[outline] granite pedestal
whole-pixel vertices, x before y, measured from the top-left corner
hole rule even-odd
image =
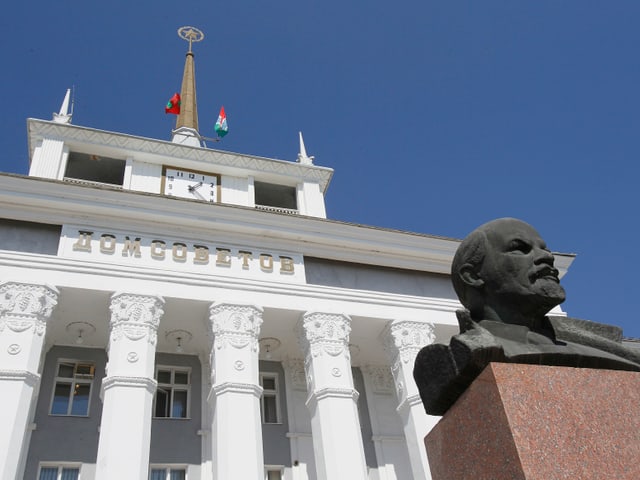
[[[604,480],[640,480],[640,373],[620,371],[499,363],[490,363],[424,439],[433,480],[553,480],[557,479]]]

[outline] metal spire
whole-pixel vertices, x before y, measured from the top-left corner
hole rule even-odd
[[[306,149],[304,143],[303,137],[301,132],[299,132],[299,140],[300,150],[297,159],[298,162],[302,164],[309,165],[313,165],[314,156],[309,157],[307,154]]]
[[[200,137],[198,131],[198,121],[196,95],[194,55],[192,51],[192,44],[203,40],[204,36],[203,32],[194,27],[189,26],[185,26],[178,29],[178,35],[183,39],[189,42],[189,48],[186,57],[180,95],[181,99],[180,113],[176,122],[176,128],[173,133],[173,141],[177,143],[196,146],[201,146]]]

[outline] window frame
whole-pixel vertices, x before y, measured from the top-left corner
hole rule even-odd
[[[154,377],[157,383],[156,390],[153,401],[153,419],[191,420],[191,395],[192,367],[169,365],[156,365]],[[168,409],[169,416],[157,416],[156,412],[158,393],[161,388],[170,389],[170,395]],[[176,390],[181,391],[186,391],[186,409],[185,416],[181,417],[172,417],[174,400],[174,395]],[[188,377],[188,384],[175,383],[175,372],[182,373],[187,373]],[[158,379],[160,371],[171,371],[170,383],[160,382]]]
[[[180,470],[184,471],[184,476],[185,480],[188,480],[188,470],[187,465],[183,464],[149,464],[149,473],[148,478],[151,480],[152,472],[154,470],[165,470],[165,480],[170,480],[171,470]],[[164,418],[163,416],[159,418]]]
[[[266,209],[280,209],[292,212],[299,212],[300,206],[300,201],[298,197],[298,189],[296,185],[276,184],[258,180],[254,180],[253,185],[253,195],[254,205],[258,207],[266,207]]]
[[[67,182],[84,184],[108,186],[122,189],[127,179],[127,165],[128,163],[126,158],[118,158],[94,154],[89,152],[85,152],[72,149],[68,151],[64,165],[64,170],[62,173],[62,179]],[[116,180],[116,176],[118,183],[106,180]]]
[[[92,398],[95,376],[96,366],[95,362],[83,360],[60,358],[57,360],[55,370],[48,413],[50,416],[65,417],[88,418],[91,413],[91,396]],[[89,384],[89,389],[86,413],[82,415],[72,414],[73,404],[73,390],[76,383],[85,385]],[[71,386],[67,406],[67,413],[53,413],[54,402],[56,395],[56,389],[59,384],[67,384]],[[62,364],[73,364],[74,372],[72,377],[63,377],[59,376],[59,369]],[[84,377],[80,376],[76,377],[76,372],[79,365],[91,366],[92,370],[91,378]]]
[[[265,480],[269,480],[269,473],[272,472],[278,472],[280,475],[280,480],[284,480],[285,478],[285,467],[281,465],[265,465],[264,472],[264,478]]]
[[[282,424],[282,415],[280,401],[279,374],[276,372],[259,372],[259,383],[262,388],[262,392],[260,400],[260,411],[262,424],[269,425],[275,425]],[[275,398],[276,416],[276,422],[267,422],[265,418],[265,397],[271,397]],[[266,378],[273,379],[275,388],[273,389],[265,389],[264,384],[264,379]]]
[[[61,480],[62,476],[63,469],[77,469],[78,475],[77,480],[82,480],[81,463],[73,462],[39,462],[38,467],[37,479],[39,480],[41,475],[42,468],[57,468],[58,471],[56,476],[56,480]]]

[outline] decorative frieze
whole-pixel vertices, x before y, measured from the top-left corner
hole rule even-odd
[[[110,334],[112,341],[117,342],[123,335],[130,340],[135,341],[146,338],[151,345],[156,345],[157,339],[157,330],[159,325],[160,319],[164,312],[163,308],[164,300],[157,296],[150,296],[126,293],[117,293],[112,296],[110,307],[111,315],[110,329],[112,330]]]
[[[258,337],[263,320],[262,317],[262,309],[253,305],[227,304],[220,303],[211,305],[209,309],[210,328],[214,339],[214,348],[219,350],[230,346],[237,349],[241,349],[248,347],[254,352],[258,353]]]
[[[288,370],[291,381],[291,388],[294,390],[303,391],[307,391],[307,381],[305,373],[304,362],[302,359],[289,359],[285,361],[285,366]]]
[[[38,335],[42,336],[45,332],[46,322],[51,316],[53,309],[57,304],[57,300],[59,293],[55,288],[44,285],[8,282],[0,284],[0,333],[6,328],[16,333],[32,330]]]
[[[303,315],[301,323],[298,327],[298,338],[300,345],[306,356],[308,362],[309,355],[316,357],[320,356],[325,353],[334,357],[343,354],[348,360],[350,357],[348,345],[351,328],[350,326],[351,320],[347,315],[339,314],[310,312]]]

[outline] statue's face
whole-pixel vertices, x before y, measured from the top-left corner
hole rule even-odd
[[[554,258],[543,240],[535,229],[526,223],[515,219],[500,219],[490,224],[486,232],[488,242],[486,254],[480,272],[480,276],[484,282],[483,290],[487,303],[499,302],[503,305],[518,309],[524,313],[538,313],[543,310],[543,314],[564,301],[565,293],[559,282],[558,272],[554,267]]]

